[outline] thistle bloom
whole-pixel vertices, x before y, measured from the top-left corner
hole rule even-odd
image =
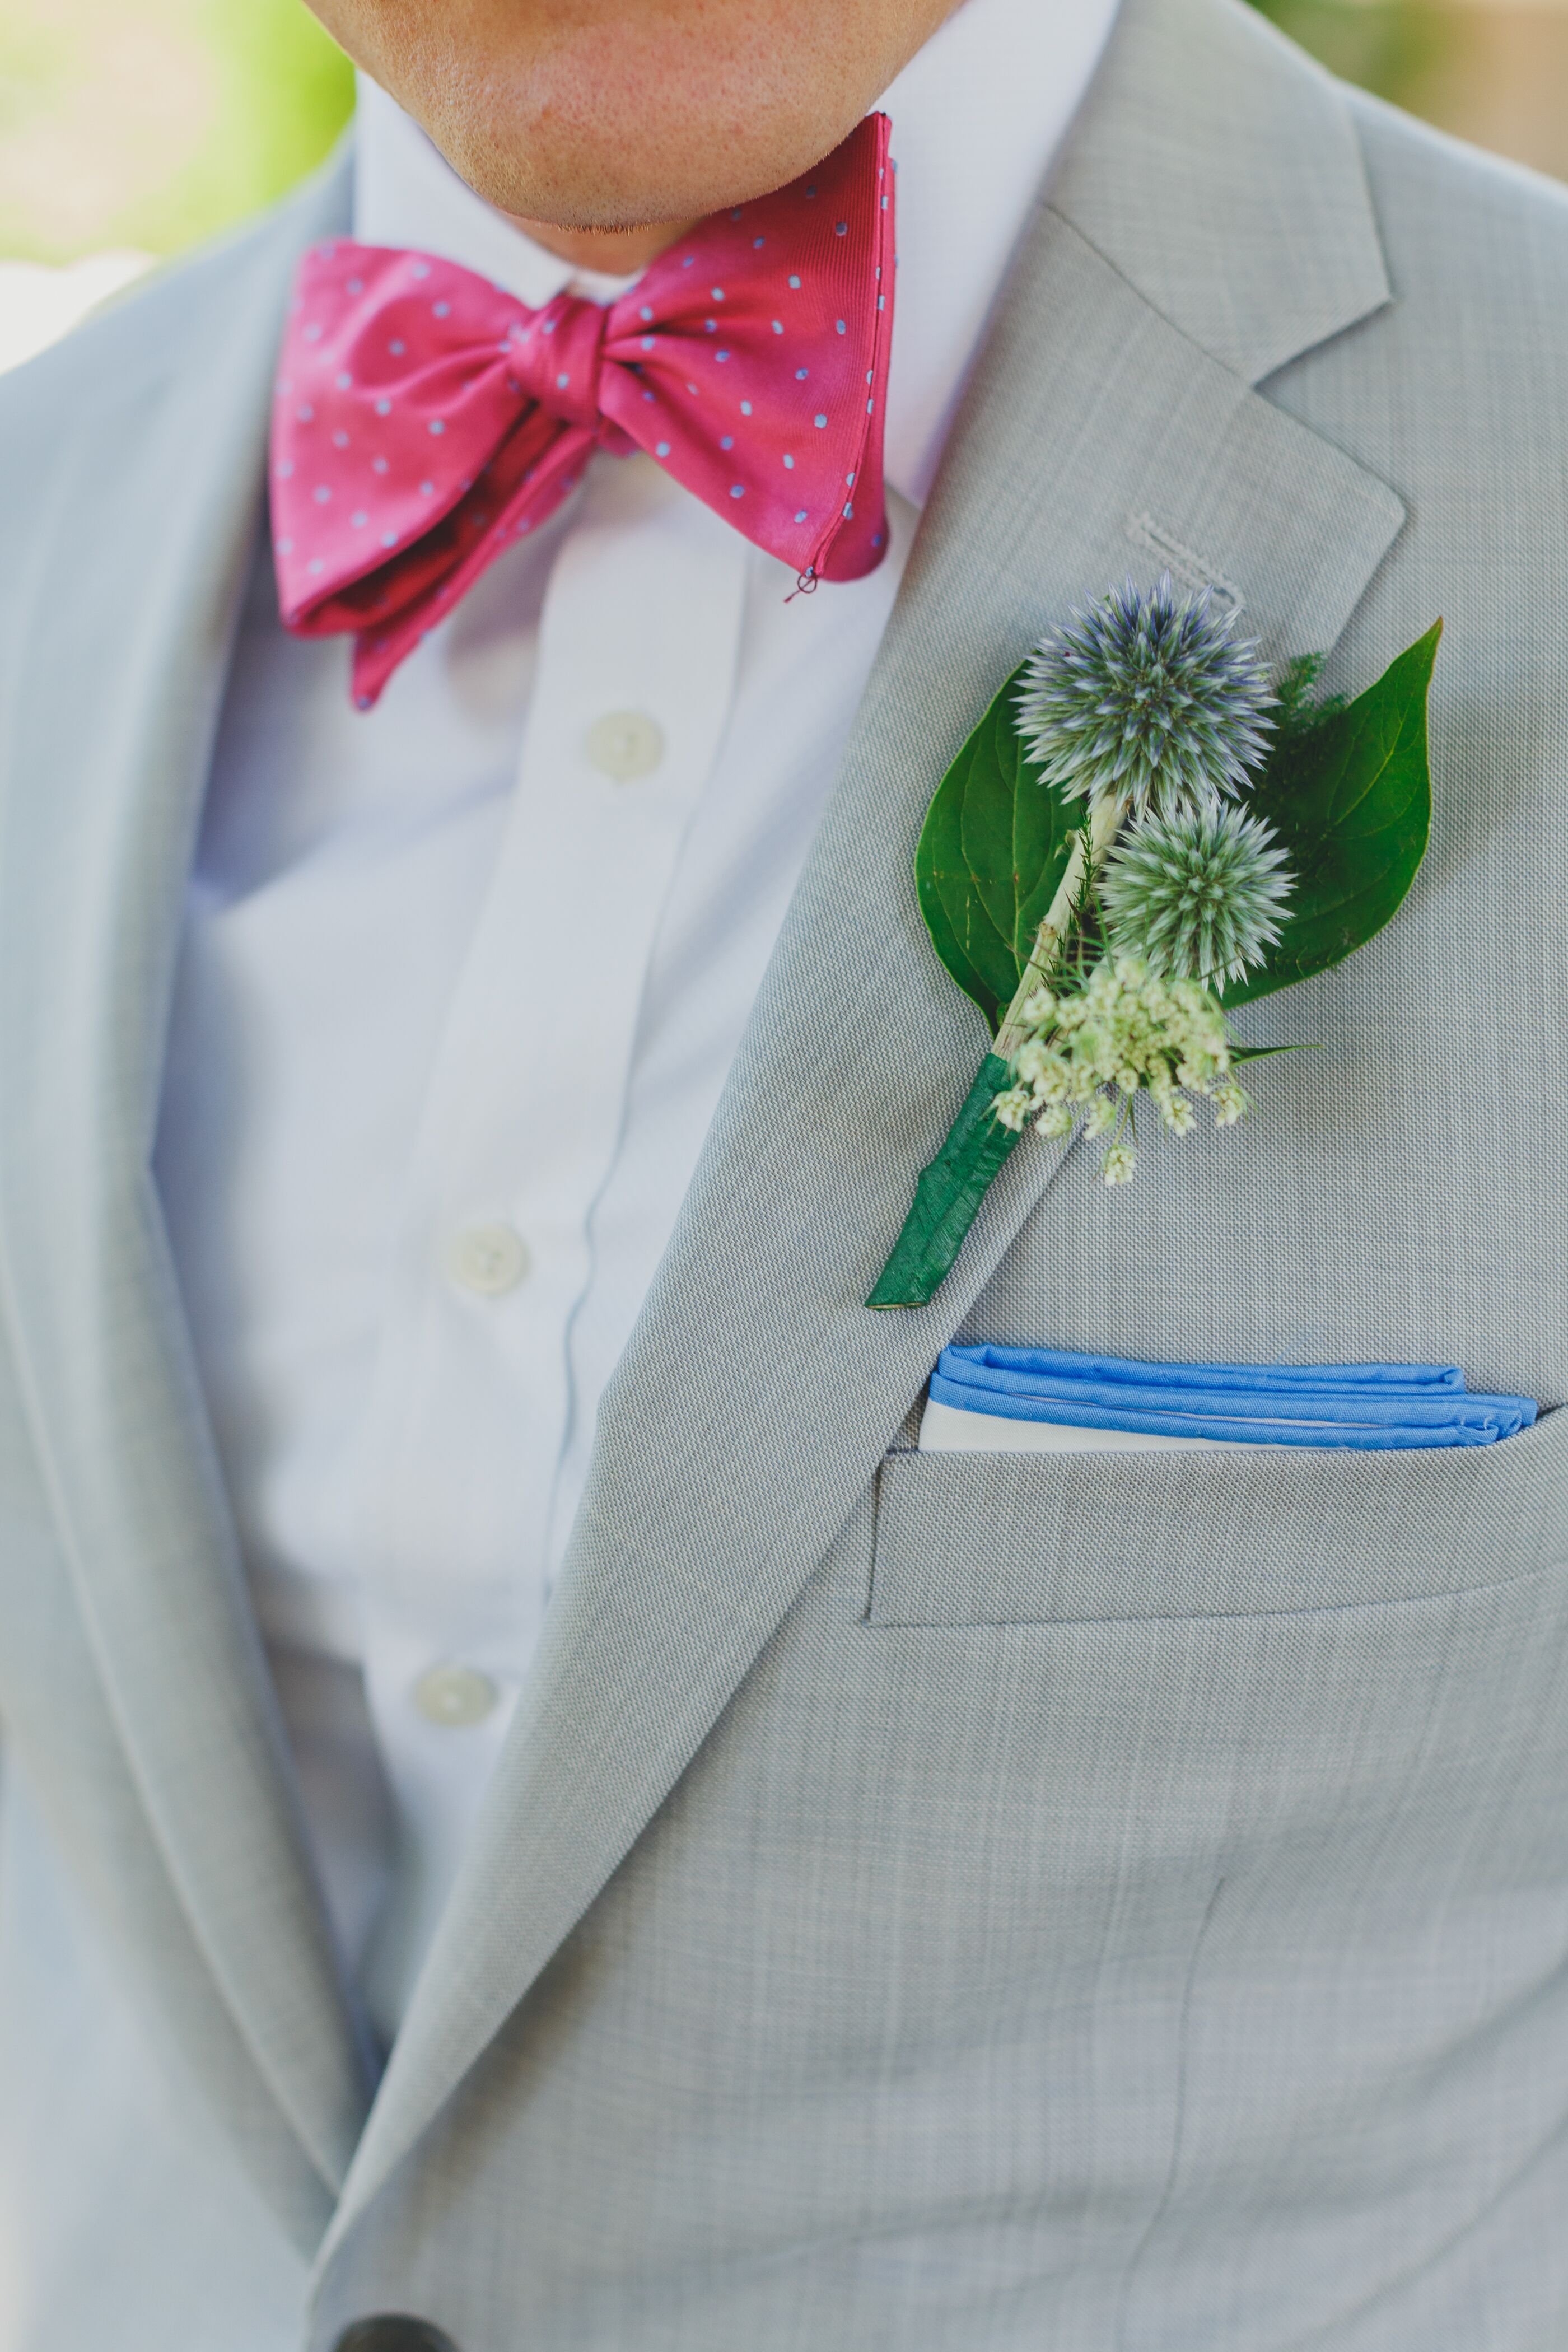
[[[1130,831],[1114,849],[1103,871],[1099,889],[1112,942],[1141,956],[1153,971],[1196,980],[1240,980],[1279,938],[1281,919],[1294,887],[1294,878],[1268,825],[1217,802],[1192,813],[1147,818]]]
[[[1031,659],[1020,695],[1020,728],[1026,746],[1050,782],[1094,805],[1113,798],[1126,800],[1135,816],[1176,814],[1237,793],[1265,753],[1272,722],[1267,714],[1276,700],[1253,644],[1232,641],[1233,615],[1214,611],[1211,592],[1177,599],[1168,574],[1152,593],[1142,594],[1127,583],[1046,639]]]

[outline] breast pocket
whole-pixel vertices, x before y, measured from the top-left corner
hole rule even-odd
[[[868,1622],[887,1627],[1094,1622],[1270,1614],[1412,1600],[1499,1583],[1568,1558],[1568,1412],[1555,1411],[1521,1436],[1487,1447],[1375,1454],[1242,1446],[1199,1453],[889,1455],[880,1473]]]

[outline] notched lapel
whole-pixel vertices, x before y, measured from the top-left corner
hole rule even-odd
[[[103,380],[58,457],[59,493],[40,536],[12,678],[0,794],[0,1052],[6,1114],[0,1163],[0,1267],[30,1416],[84,1621],[132,1773],[181,1902],[269,2092],[327,2186],[341,2181],[366,2104],[365,2086],[301,1835],[149,1171],[168,1001],[191,847],[240,585],[254,541],[275,347],[295,254],[339,219],[345,192],[329,179],[231,255],[207,258],[191,287],[153,289],[146,311],[92,329]]]
[[[1392,296],[1354,126],[1339,87],[1241,0],[1124,0],[1089,106],[1052,184],[1052,203],[1161,314],[1245,382],[1256,384],[1289,361],[1384,306]]]
[[[1057,1171],[1060,1158],[1032,1140],[1004,1169],[948,1282],[927,1309],[872,1316],[861,1303],[907,1208],[911,1182],[966,1091],[984,1041],[975,1015],[938,968],[921,927],[910,876],[913,846],[931,793],[997,685],[1046,625],[1121,576],[1157,577],[1174,547],[1231,583],[1274,655],[1331,646],[1403,520],[1393,492],[1267,402],[1190,337],[1058,213],[1045,211],[1030,236],[952,443],[830,806],[783,932],[670,1248],[601,1411],[595,1465],[541,1651],[483,1819],[352,2172],[328,2254],[536,1977],[668,1793],[851,1512],[939,1352]]]

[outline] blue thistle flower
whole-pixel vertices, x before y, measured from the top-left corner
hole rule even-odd
[[[1210,593],[1177,599],[1167,574],[1152,593],[1142,595],[1129,581],[1044,641],[1030,662],[1021,691],[1019,720],[1027,747],[1051,783],[1093,803],[1125,795],[1134,815],[1176,814],[1237,793],[1264,754],[1272,723],[1266,713],[1276,699],[1252,643],[1232,642],[1233,614],[1215,612]]]
[[[1270,826],[1230,806],[1213,801],[1195,811],[1147,818],[1130,831],[1111,854],[1100,880],[1100,898],[1111,941],[1123,952],[1136,954],[1160,974],[1203,981],[1239,980],[1276,940],[1295,881]]]

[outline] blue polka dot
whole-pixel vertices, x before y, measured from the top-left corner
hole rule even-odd
[[[563,372],[557,374],[556,383],[556,388],[563,390],[568,387],[570,381],[570,375],[568,372]]]
[[[856,477],[853,471],[846,475],[846,487],[849,488],[853,488]]]
[[[799,289],[802,282],[801,278],[797,275],[792,275],[788,281],[790,287],[795,289]]]
[[[782,321],[775,320],[772,321],[772,331],[777,335],[783,335],[784,330]]]
[[[854,510],[852,504],[846,504],[843,509],[844,519],[852,519]]]
[[[642,394],[643,402],[653,404],[656,401],[656,395],[653,391],[645,389]]]
[[[743,486],[737,484],[731,486],[730,493],[732,499],[742,499],[745,494]]]
[[[383,533],[381,542],[384,549],[395,546],[397,540],[397,533],[394,530]]]
[[[840,221],[836,224],[836,235],[842,236],[847,234],[847,222]]]
[[[707,319],[704,323],[706,331],[714,334],[717,331],[717,321],[712,319]]]
[[[307,403],[300,405],[296,412],[298,420],[306,423],[312,421],[314,415],[313,405]]]
[[[690,268],[693,265],[695,257],[689,255],[684,257],[681,265],[683,268]]]
[[[355,277],[347,281],[345,290],[349,295],[356,297],[363,293],[363,280]]]
[[[740,404],[742,415],[749,416],[753,413],[752,403],[749,400],[742,400]]]
[[[389,399],[382,398],[375,403],[375,414],[381,416],[385,416],[391,414],[393,404]]]
[[[639,315],[644,321],[651,321],[654,316],[653,309],[646,304],[640,307]]]
[[[652,352],[655,348],[655,342],[656,339],[652,336],[646,336],[641,339],[641,348],[646,352]]]
[[[656,457],[661,459],[668,457],[671,452],[671,444],[667,440],[662,440],[656,445]]]
[[[814,421],[817,429],[825,429],[828,421],[826,414],[817,414]]]
[[[347,448],[350,445],[350,437],[346,431],[338,428],[331,436],[333,446],[341,449]]]
[[[841,336],[845,334],[847,331],[845,320],[840,319],[836,321],[837,334]]]
[[[292,537],[282,537],[278,543],[279,552],[286,555],[292,552],[294,544]]]
[[[433,315],[437,318],[444,319],[450,315],[450,303],[445,300],[437,300],[432,307]]]
[[[352,374],[346,371],[339,373],[335,380],[336,388],[342,390],[351,388],[353,381]]]
[[[357,530],[366,527],[369,519],[367,513],[362,510],[352,514],[351,522],[352,527]]]
[[[390,354],[395,356],[404,356],[406,347],[404,341],[400,340],[394,340],[388,342],[387,348]]]
[[[423,482],[419,485],[421,495],[428,497],[435,495],[435,486],[433,482],[427,480]]]
[[[322,331],[321,325],[313,322],[306,326],[303,331],[303,339],[309,341],[314,341],[321,338]]]
[[[729,350],[720,350],[715,355],[717,363],[727,362],[731,356]]]
[[[417,280],[427,278],[430,274],[430,268],[428,264],[416,261],[411,267],[411,275]]]
[[[783,464],[786,469],[794,469],[795,462],[794,456],[786,453],[783,458]]]
[[[437,437],[444,434],[446,428],[445,422],[440,419],[431,419],[427,428],[430,435]]]
[[[727,452],[734,447],[734,437],[731,436],[724,436],[721,441],[721,448]]]
[[[384,475],[388,470],[388,460],[384,457],[377,457],[372,460],[372,469],[379,475]]]
[[[718,302],[721,302],[725,299],[724,290],[721,287],[714,286],[710,290],[711,299]]]
[[[760,249],[765,245],[765,237],[760,236],[753,239],[753,250]]]
[[[276,470],[278,478],[281,479],[288,479],[292,477],[295,469],[292,461],[284,461],[279,465]]]
[[[795,380],[802,383],[807,379],[808,372],[806,368],[803,367],[795,370]]]
[[[807,510],[802,509],[797,511],[795,517],[795,520],[797,524],[804,523],[807,519]]]

